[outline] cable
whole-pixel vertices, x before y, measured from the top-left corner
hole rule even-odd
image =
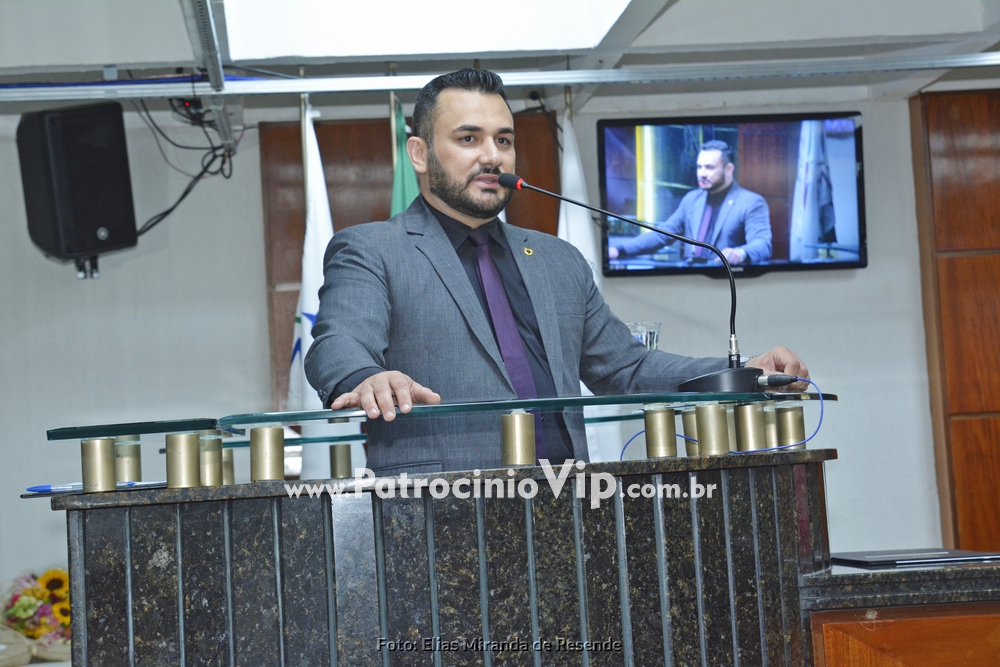
[[[630,438],[626,443],[624,447],[622,448],[619,461],[623,461],[624,454],[627,448],[638,436],[643,434],[646,430],[641,430]]]
[[[795,381],[805,382],[813,386],[816,390],[819,396],[820,412],[818,423],[813,433],[803,441],[777,447],[757,450],[730,452],[733,454],[754,454],[763,452],[780,451],[787,449],[804,445],[810,441],[817,435],[821,428],[824,416],[824,404],[823,395],[816,383],[806,378],[795,378]]]
[[[194,179],[195,175],[185,171],[172,163],[167,156],[162,146],[157,132],[152,124],[145,117],[137,104],[133,100],[132,106],[136,109],[137,113],[150,130],[159,151],[165,162],[169,167],[182,174]]]

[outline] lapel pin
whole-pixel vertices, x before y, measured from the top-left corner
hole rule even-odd
[[[531,256],[533,255],[533,251],[531,248],[525,247],[524,250],[524,254],[527,256]]]

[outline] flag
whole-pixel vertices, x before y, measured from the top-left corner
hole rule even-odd
[[[415,172],[406,150],[406,146],[408,138],[406,121],[401,102],[392,92],[390,96],[391,116],[391,125],[393,144],[393,163],[394,171],[391,210],[390,216],[394,216],[407,208],[419,194],[419,188]]]
[[[563,201],[560,205],[560,211],[558,225],[558,237],[570,243],[580,251],[591,267],[596,285],[600,290],[602,283],[598,253],[597,228],[587,209]],[[568,107],[562,123],[562,142],[563,146],[561,168],[562,196],[589,204],[583,168],[574,131],[572,125]]]
[[[301,124],[305,201],[305,237],[302,258],[302,279],[294,323],[287,401],[287,409],[291,411],[308,410],[322,410],[323,406],[316,392],[309,384],[304,372],[304,357],[313,342],[312,328],[315,323],[319,307],[319,291],[324,279],[324,253],[334,233],[325,177],[313,120],[320,113],[312,110],[307,97],[303,96],[301,108]],[[302,479],[326,479],[330,475],[329,446],[321,443],[302,446]],[[302,426],[302,437],[315,437],[345,433],[358,433],[358,424],[343,424],[329,425],[324,422],[307,423]]]
[[[837,242],[832,196],[832,185],[826,151],[824,120],[802,121],[797,170],[790,228],[790,260],[795,261],[808,261],[829,255],[830,251],[824,248],[822,254],[818,245]]]

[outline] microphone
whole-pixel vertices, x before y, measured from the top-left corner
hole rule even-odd
[[[685,391],[711,393],[750,393],[762,391],[758,378],[764,372],[760,369],[742,366],[735,325],[736,315],[736,289],[734,276],[730,264],[721,251],[714,245],[692,239],[660,229],[655,226],[629,218],[567,198],[555,193],[528,184],[523,178],[511,173],[501,173],[498,178],[499,185],[509,189],[519,190],[528,189],[604,215],[609,216],[658,233],[681,242],[705,248],[711,251],[718,256],[728,275],[731,293],[730,332],[728,355],[729,368],[694,378],[679,385],[679,391]]]

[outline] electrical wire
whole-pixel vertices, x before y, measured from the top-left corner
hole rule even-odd
[[[194,178],[195,174],[190,173],[173,164],[165,153],[159,138],[158,133],[155,128],[155,123],[151,124],[150,120],[146,118],[137,104],[133,100],[132,104],[139,116],[150,130],[158,149],[166,164],[174,170],[190,178]]]
[[[643,434],[646,430],[641,430],[634,435],[628,440],[624,446],[621,451],[619,460],[623,461],[624,454],[627,448],[638,436]]]
[[[796,378],[795,381],[805,382],[813,386],[818,393],[820,409],[820,413],[817,425],[813,433],[803,441],[771,448],[755,450],[730,452],[733,454],[754,454],[763,452],[780,451],[804,445],[813,439],[818,433],[822,426],[824,415],[824,402],[823,395],[816,383],[806,378]]]

